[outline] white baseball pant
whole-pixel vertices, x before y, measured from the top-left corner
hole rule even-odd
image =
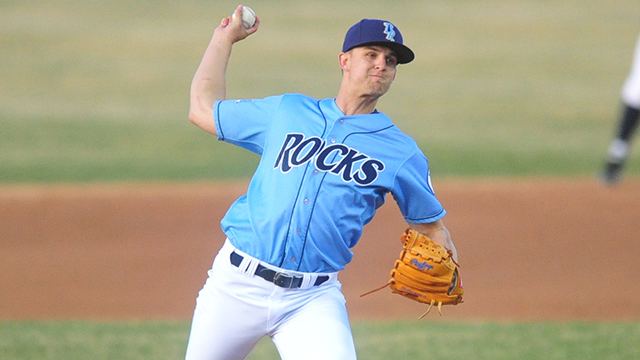
[[[270,335],[282,359],[291,360],[308,359],[339,360],[357,359],[344,298],[336,273],[324,274],[330,278],[320,285],[314,285],[319,274],[292,272],[266,265],[234,248],[228,239],[215,258],[207,280],[197,298],[186,354],[186,360],[219,360],[244,359],[262,337]],[[259,265],[303,277],[302,286],[294,289],[282,288],[253,274]],[[237,267],[231,263],[230,258],[232,251],[242,256],[242,261]]]
[[[625,104],[637,109],[640,109],[640,35],[637,40],[632,63],[631,69],[627,77],[623,86],[622,93],[622,99]]]

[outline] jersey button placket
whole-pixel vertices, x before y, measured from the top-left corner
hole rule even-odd
[[[293,231],[292,237],[291,241],[289,242],[285,253],[283,267],[291,269],[296,269],[298,266],[297,260],[298,261],[300,249],[299,250],[300,243],[300,239],[303,235],[303,231],[300,226],[296,226]]]

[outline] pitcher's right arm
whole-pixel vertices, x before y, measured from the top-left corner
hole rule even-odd
[[[258,30],[259,24],[258,17],[254,26],[248,29],[244,28],[241,21],[242,8],[240,4],[235,10],[233,16],[223,18],[220,24],[215,30],[207,48],[192,80],[190,91],[189,121],[209,133],[216,135],[215,121],[212,108],[215,101],[226,98],[226,71],[233,44],[244,39]]]

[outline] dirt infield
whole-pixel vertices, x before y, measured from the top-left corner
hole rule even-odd
[[[0,319],[190,319],[196,295],[204,280],[213,255],[224,238],[217,223],[232,201],[244,191],[245,184],[206,183],[185,185],[4,186],[0,191]],[[445,221],[452,233],[461,254],[462,272],[466,294],[464,305],[444,308],[448,319],[561,319],[640,320],[640,269],[637,259],[640,255],[640,180],[630,180],[613,189],[605,188],[592,179],[568,180],[547,179],[514,181],[513,180],[446,180],[437,185],[438,195],[449,211]],[[355,248],[354,260],[341,275],[352,318],[414,318],[423,310],[421,306],[385,291],[363,298],[359,294],[384,283],[391,265],[399,250],[398,237],[404,226],[396,207],[390,196]]]

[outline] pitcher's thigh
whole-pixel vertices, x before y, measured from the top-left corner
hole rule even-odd
[[[243,302],[216,288],[210,278],[199,295],[193,317],[185,359],[190,360],[219,360],[244,359],[254,347],[260,338],[266,334],[264,321],[259,320],[263,317],[264,310]]]
[[[344,298],[340,290],[336,289],[316,298],[307,303],[286,320],[277,330],[273,336],[273,340],[280,355],[283,360],[309,359],[338,360],[356,359],[355,349]]]

